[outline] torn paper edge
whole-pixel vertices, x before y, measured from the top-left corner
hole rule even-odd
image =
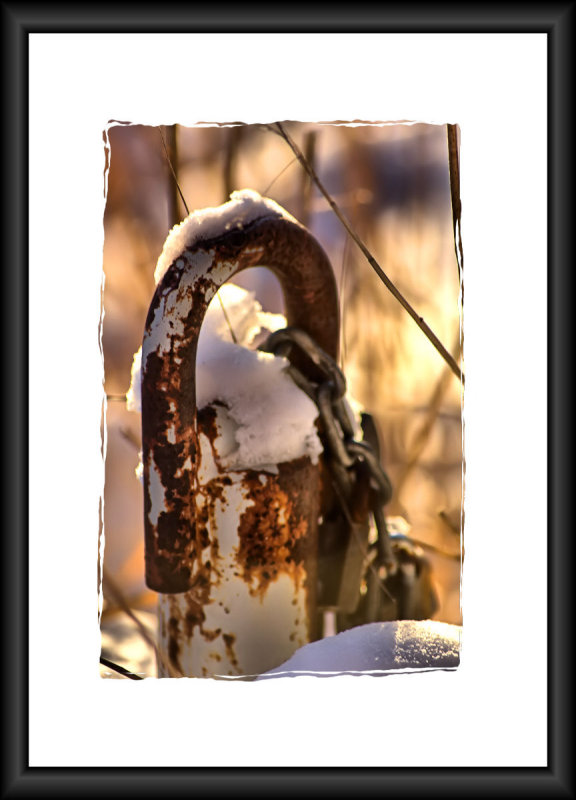
[[[113,119],[109,119],[103,128],[105,166],[104,167],[104,190],[103,221],[107,202],[108,190],[108,175],[111,163],[111,149],[108,131],[111,127],[153,126],[177,124],[187,128],[214,128],[254,126],[258,125],[269,126],[278,121],[330,127],[391,127],[400,125],[410,127],[417,125],[440,126],[458,123],[450,120],[348,120],[321,121],[301,120],[275,120],[271,122],[245,121],[221,122],[208,121],[184,122],[136,122]],[[461,382],[460,399],[462,430],[461,434],[462,448],[462,482],[460,512],[460,577],[459,584],[461,624],[460,655],[460,667],[463,659],[463,637],[464,617],[463,602],[464,542],[464,512],[466,465],[465,454],[465,414],[464,387]],[[104,319],[104,301],[105,273],[102,265],[101,312],[99,327],[99,344],[102,358],[103,392],[102,456],[104,471],[106,462],[107,448],[106,422],[107,400],[104,385],[105,372],[102,344],[102,334]],[[99,531],[101,529],[99,546],[98,629],[99,635],[103,601],[103,571],[105,544],[104,509],[104,478],[101,487]],[[461,272],[458,297],[459,327],[462,373],[465,372],[463,309],[463,275]],[[458,124],[458,154],[460,167],[462,171],[462,147],[460,126]],[[415,672],[432,671],[442,671],[442,668],[416,669]],[[374,672],[359,671],[358,676],[370,677]],[[404,670],[393,670],[394,674],[405,674]],[[462,229],[462,211],[459,222],[460,229]],[[459,667],[455,667],[444,671],[456,671]],[[232,676],[239,680],[247,676]],[[348,674],[337,672],[334,676]]]

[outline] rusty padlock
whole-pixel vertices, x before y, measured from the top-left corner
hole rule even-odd
[[[318,637],[316,605],[317,540],[321,465],[306,456],[265,469],[222,470],[217,446],[224,435],[226,409],[213,406],[198,411],[196,407],[196,358],[199,333],[207,308],[221,286],[241,270],[262,265],[275,273],[282,287],[288,324],[306,331],[332,358],[338,358],[339,314],[336,285],[330,262],[317,240],[281,207],[251,191],[233,193],[231,201],[218,208],[193,213],[169,237],[162,256],[169,266],[159,281],[148,313],[142,349],[142,424],[146,581],[148,586],[159,593],[159,677],[179,674],[191,677],[257,675],[285,661],[300,646]],[[314,364],[301,363],[299,368],[313,376]]]

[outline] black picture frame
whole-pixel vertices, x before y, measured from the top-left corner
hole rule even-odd
[[[5,524],[2,593],[4,641],[2,797],[125,794],[178,796],[194,792],[214,795],[291,796],[302,790],[313,796],[377,796],[396,793],[411,796],[473,796],[574,797],[570,700],[573,685],[569,675],[569,571],[572,564],[572,537],[568,529],[567,492],[570,418],[567,411],[568,306],[572,243],[569,219],[573,129],[571,114],[574,93],[571,68],[574,37],[574,3],[511,6],[409,4],[393,9],[356,7],[348,10],[315,8],[263,10],[236,6],[225,10],[193,7],[186,9],[163,5],[134,13],[133,7],[123,6],[1,3],[2,26],[4,257],[14,268],[4,294],[3,335],[11,344],[6,353],[4,432],[4,492]],[[280,32],[494,33],[546,33],[548,41],[549,132],[548,367],[548,543],[549,547],[548,760],[547,768],[428,768],[410,769],[390,768],[192,769],[184,768],[29,768],[27,754],[28,686],[27,682],[28,552],[28,447],[28,245],[27,189],[28,179],[28,38],[31,33],[184,32],[193,28],[195,32]]]

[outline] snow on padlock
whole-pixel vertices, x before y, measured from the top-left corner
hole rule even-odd
[[[158,263],[156,290],[148,313],[142,349],[141,379],[146,583],[159,594],[159,675],[178,674],[198,676],[259,674],[286,660],[296,649],[317,638],[316,585],[317,537],[320,495],[320,446],[314,425],[317,409],[283,371],[285,359],[241,347],[242,341],[249,343],[258,327],[249,323],[250,314],[239,312],[229,292],[225,305],[239,344],[224,341],[221,329],[197,364],[198,341],[208,307],[221,285],[243,269],[264,265],[277,275],[283,291],[287,323],[306,331],[331,357],[337,357],[339,323],[336,285],[328,258],[312,235],[277,204],[248,190],[235,193],[224,206],[193,213],[170,233]]]

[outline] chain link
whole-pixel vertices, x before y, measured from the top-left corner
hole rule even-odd
[[[346,379],[339,367],[304,331],[289,327],[272,333],[260,347],[263,351],[289,357],[295,347],[312,362],[323,379],[317,382],[310,380],[292,363],[285,369],[296,385],[309,396],[318,408],[321,424],[321,433],[327,462],[343,517],[349,529],[350,540],[347,556],[349,564],[342,567],[342,583],[353,574],[356,586],[340,587],[339,604],[353,610],[360,596],[360,586],[367,564],[369,569],[386,575],[395,571],[397,564],[388,533],[383,507],[392,497],[392,485],[380,462],[378,454],[368,441],[355,439],[357,429],[349,405],[346,400]],[[377,532],[376,546],[369,552],[369,514],[372,514]]]
[[[335,469],[341,483],[346,483],[344,494],[348,499],[352,494],[351,490],[355,477],[354,472],[359,463],[363,462],[367,465],[370,475],[371,486],[378,498],[378,504],[382,506],[390,501],[392,494],[392,486],[372,446],[366,441],[359,441],[354,438],[355,428],[352,416],[345,398],[347,385],[345,376],[334,360],[323,351],[308,334],[299,329],[288,327],[271,334],[258,349],[278,355],[289,356],[294,345],[322,372],[324,379],[321,383],[314,383],[292,364],[286,370],[298,387],[302,389],[317,405],[327,446],[330,463],[340,466],[348,475],[348,479],[344,479],[342,469]]]

